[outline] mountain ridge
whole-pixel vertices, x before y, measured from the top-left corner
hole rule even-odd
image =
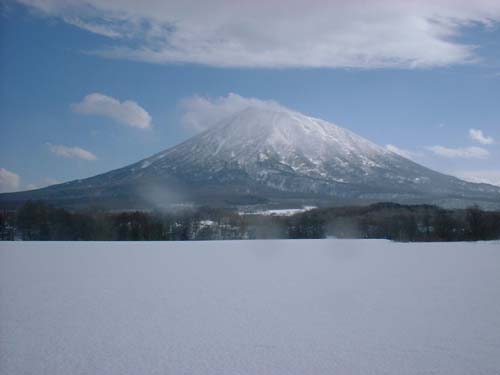
[[[86,179],[72,181],[29,192],[0,194],[0,205],[28,199],[44,199],[58,204],[71,206],[106,205],[119,208],[146,207],[163,207],[183,203],[223,205],[266,204],[290,202],[296,204],[316,202],[320,204],[367,203],[390,201],[401,203],[431,203],[453,207],[462,205],[477,204],[487,208],[500,208],[500,187],[484,184],[470,183],[429,169],[390,151],[346,129],[320,119],[304,115],[280,106],[269,108],[251,106],[222,120],[205,131],[179,144],[130,165]]]

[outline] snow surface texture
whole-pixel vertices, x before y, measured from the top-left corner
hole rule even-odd
[[[1,243],[0,249],[0,374],[117,374],[288,374],[500,374],[500,243],[403,244],[368,240],[304,240],[300,241],[280,241],[147,243]]]

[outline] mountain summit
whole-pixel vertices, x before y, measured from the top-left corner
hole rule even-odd
[[[485,184],[474,184],[430,170],[334,124],[277,106],[268,107],[252,106],[225,119],[209,129],[174,147],[126,167],[93,177],[26,192],[0,194],[0,204],[17,204],[28,199],[45,199],[55,204],[69,206],[99,205],[116,208],[135,208],[165,206],[182,203],[191,203],[213,205],[238,205],[258,203],[295,204],[352,204],[388,201],[407,203],[430,203],[453,207],[477,204],[490,208],[500,208],[500,188]]]

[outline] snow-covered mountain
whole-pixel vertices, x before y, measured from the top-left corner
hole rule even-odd
[[[0,195],[0,201],[19,201],[31,198],[42,198],[68,205],[102,204],[122,208],[171,205],[176,203],[221,204],[280,203],[284,202],[330,204],[348,204],[379,201],[393,201],[409,203],[432,203],[456,207],[475,203],[491,208],[500,207],[500,188],[485,184],[474,184],[430,170],[371,142],[339,126],[280,107],[257,107],[250,107],[225,119],[208,130],[174,147],[126,167],[87,179],[74,181],[34,191]]]

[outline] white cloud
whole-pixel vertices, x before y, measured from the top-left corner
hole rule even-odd
[[[105,24],[93,22],[87,22],[81,18],[75,17],[63,17],[63,20],[67,23],[75,26],[92,33],[104,36],[110,38],[119,38],[123,35],[120,32],[116,31],[111,27],[110,27]]]
[[[450,173],[464,180],[472,182],[481,183],[486,183],[498,186],[500,186],[500,170],[481,170],[477,171],[466,171]]]
[[[306,0],[272,1],[190,0],[140,0],[17,0],[46,15],[56,17],[88,31],[113,38],[115,42],[107,47],[93,52],[106,57],[131,59],[156,63],[191,63],[223,67],[330,67],[378,68],[383,67],[420,68],[477,62],[476,47],[459,41],[458,37],[463,29],[472,25],[487,28],[500,20],[500,2],[496,0],[421,0],[415,1],[393,0],[368,1],[360,0],[338,0],[313,2]]]
[[[87,150],[83,149],[79,147],[70,147],[62,145],[57,145],[46,143],[50,151],[55,154],[62,157],[69,158],[76,158],[84,160],[92,161],[97,160],[97,157],[91,152]]]
[[[477,159],[486,159],[489,155],[489,151],[483,148],[479,147],[454,148],[450,148],[442,146],[437,145],[426,148],[431,151],[436,155],[445,157],[450,158]]]
[[[4,168],[0,168],[0,193],[16,191],[19,189],[20,183],[20,176],[15,173],[8,170]]]
[[[486,136],[483,134],[482,130],[478,129],[471,129],[470,128],[469,133],[470,138],[480,143],[485,145],[494,143],[494,139],[492,137]]]
[[[408,159],[414,159],[416,158],[421,155],[417,152],[405,149],[403,149],[391,144],[386,144],[386,149],[392,152],[404,157]]]
[[[84,97],[82,101],[79,103],[72,104],[72,108],[75,112],[88,115],[98,115],[108,117],[120,123],[133,127],[144,129],[151,128],[151,117],[147,111],[136,103],[136,102],[128,100],[121,102],[118,99],[98,93],[93,93]]]
[[[183,112],[181,120],[182,125],[187,129],[196,132],[205,130],[216,124],[223,119],[228,117],[249,107],[270,108],[285,108],[273,101],[266,101],[254,98],[246,98],[234,93],[230,93],[226,96],[212,98],[195,96],[185,99],[180,102],[180,107]]]

